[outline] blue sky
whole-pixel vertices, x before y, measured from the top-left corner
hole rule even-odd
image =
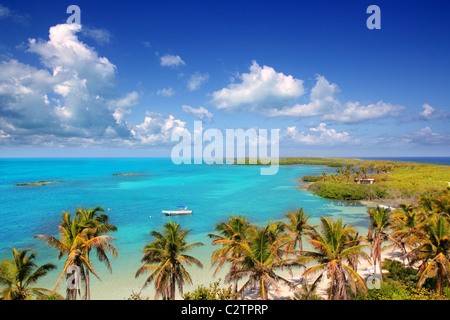
[[[444,1],[328,1],[312,2],[290,1],[54,1],[0,1],[0,157],[149,156],[170,156],[172,132],[193,131],[194,120],[202,120],[204,129],[280,129],[280,152],[282,156],[449,156],[450,132],[450,95],[449,84],[450,58],[448,4]],[[381,30],[368,30],[366,8],[374,3],[381,8]],[[81,25],[67,25],[67,6],[75,4],[81,8]]]

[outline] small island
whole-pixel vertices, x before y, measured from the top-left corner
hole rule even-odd
[[[23,187],[40,187],[45,186],[48,184],[65,183],[65,181],[40,181],[38,182],[24,183],[20,183],[16,184],[16,186]]]
[[[133,173],[116,173],[112,175],[114,176],[135,176],[142,175],[141,173],[137,173],[131,172]]]

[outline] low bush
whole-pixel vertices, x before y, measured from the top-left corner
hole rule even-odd
[[[301,180],[305,182],[316,182],[321,180],[323,178],[320,176],[303,176]]]
[[[225,288],[219,288],[220,283],[220,279],[219,281],[213,283],[206,287],[202,285],[198,286],[194,291],[185,293],[183,296],[183,300],[229,300],[233,298],[232,286]]]

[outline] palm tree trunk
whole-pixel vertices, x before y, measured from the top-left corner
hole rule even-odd
[[[171,280],[171,287],[170,300],[175,300],[175,277],[172,273]]]
[[[238,290],[238,284],[239,278],[235,276],[234,280],[234,284],[233,293],[236,294],[237,294]],[[237,266],[235,262],[232,262],[232,265],[230,271],[233,272],[237,270]],[[238,259],[241,255],[240,253],[236,252],[234,255],[235,259]]]
[[[407,252],[404,241],[402,240],[401,244],[402,252],[402,259],[404,267],[406,267],[406,259],[405,261],[407,253]]]
[[[72,289],[72,300],[74,300],[74,302],[77,298],[77,289]]]
[[[86,265],[85,278],[85,300],[90,300],[90,278],[89,269]],[[89,261],[89,249],[87,249],[86,252],[86,261]]]
[[[380,278],[380,282],[383,282],[382,269],[382,264],[381,249],[381,244],[380,242],[380,247],[378,253],[379,267],[380,275],[379,273]]]
[[[442,267],[440,263],[438,263],[437,272],[437,291],[439,295],[442,295],[443,291],[443,285],[442,287],[443,279],[443,274]]]
[[[261,296],[262,300],[267,300],[267,292],[266,290],[263,276],[260,277],[261,283]]]
[[[89,271],[87,268],[85,278],[85,285],[86,295],[85,300],[90,300],[90,282]]]

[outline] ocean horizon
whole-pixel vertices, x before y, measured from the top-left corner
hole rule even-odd
[[[185,293],[201,284],[206,284],[223,278],[224,273],[219,273],[214,279],[210,261],[214,249],[206,235],[214,232],[215,225],[228,220],[233,214],[245,216],[251,223],[262,226],[271,221],[283,221],[287,212],[302,208],[311,216],[311,223],[316,224],[322,216],[344,219],[345,223],[354,225],[362,234],[366,234],[368,226],[367,207],[359,202],[341,202],[321,198],[298,187],[303,183],[298,179],[305,175],[319,175],[323,172],[333,173],[336,169],[317,165],[295,165],[281,166],[278,174],[274,176],[261,176],[259,166],[207,165],[174,165],[169,158],[49,158],[29,159],[0,159],[0,217],[3,222],[0,226],[0,260],[11,257],[10,247],[37,250],[37,264],[53,262],[59,266],[38,284],[53,289],[62,269],[64,258],[57,261],[57,250],[32,237],[39,234],[58,237],[58,228],[63,210],[73,214],[79,207],[88,208],[102,206],[110,218],[110,222],[118,227],[118,231],[110,234],[119,254],[117,259],[110,258],[113,272],[109,272],[103,264],[93,258],[93,264],[102,281],[92,277],[92,299],[127,299],[133,292],[139,292],[145,280],[144,276],[135,279],[135,273],[141,265],[142,250],[145,244],[151,241],[150,231],[160,231],[165,223],[172,220],[180,223],[185,230],[192,230],[188,238],[189,242],[203,241],[204,246],[190,252],[204,264],[203,269],[189,268],[194,284],[185,287]],[[169,217],[162,214],[162,210],[171,210],[181,205],[187,206],[194,211],[191,216]],[[37,187],[19,186],[20,184],[54,180],[59,182]],[[153,299],[154,289],[150,286],[141,293]],[[438,164],[450,164],[450,158],[438,158]],[[58,292],[63,293],[65,285],[61,284]],[[421,161],[431,161],[430,157]]]

